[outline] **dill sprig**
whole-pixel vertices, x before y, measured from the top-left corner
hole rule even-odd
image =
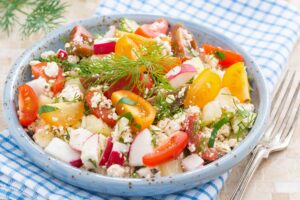
[[[130,80],[128,88],[137,87],[142,91],[144,90],[144,85],[140,79],[142,73],[148,74],[152,79],[155,86],[162,88],[169,91],[173,89],[164,75],[165,75],[161,61],[167,58],[168,56],[162,54],[163,47],[155,43],[146,43],[137,50],[135,52],[137,56],[137,60],[131,60],[125,56],[121,56],[113,54],[107,56],[102,59],[91,59],[85,58],[81,60],[77,67],[80,69],[79,74],[82,76],[97,76],[99,82],[104,82],[112,84],[123,78]]]
[[[18,24],[21,26],[21,32],[23,37],[27,37],[36,32],[43,30],[45,33],[54,28],[60,23],[67,4],[61,2],[60,0],[0,0],[0,29],[3,31],[8,33],[8,36],[12,32],[15,25]],[[21,22],[17,16],[20,14],[26,17],[25,21]]]

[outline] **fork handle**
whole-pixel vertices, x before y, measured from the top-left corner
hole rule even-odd
[[[239,182],[236,188],[231,197],[231,200],[241,200],[244,194],[245,190],[247,186],[251,180],[256,170],[264,158],[267,151],[267,150],[265,147],[261,146],[257,146],[256,150],[254,150],[249,161],[246,166],[244,172],[241,177]]]

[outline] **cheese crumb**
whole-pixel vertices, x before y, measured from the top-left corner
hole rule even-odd
[[[59,69],[58,65],[54,62],[48,62],[46,67],[44,69],[45,74],[49,77],[55,78],[58,74]]]
[[[117,164],[114,164],[110,166],[107,170],[107,175],[113,177],[124,177],[125,173],[125,169],[121,166]]]
[[[46,59],[50,56],[54,56],[57,54],[53,51],[46,51],[41,54],[41,58]]]

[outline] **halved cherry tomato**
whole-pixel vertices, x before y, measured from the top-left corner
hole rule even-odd
[[[185,124],[184,122],[183,131],[184,131],[188,134],[189,138],[189,142],[193,144],[198,148],[201,143],[200,127],[199,126],[200,119],[199,114],[195,113],[191,113],[187,118]]]
[[[124,77],[112,85],[110,87],[108,90],[104,92],[104,94],[107,98],[111,98],[112,93],[119,90],[129,90],[139,95],[142,95],[140,89],[139,90],[137,86],[132,87],[134,88],[129,88],[130,80],[130,78],[128,77]],[[150,90],[153,86],[153,81],[151,77],[147,74],[143,74],[143,72],[140,76],[139,80],[141,81],[141,85],[146,89],[146,88]]]
[[[156,113],[156,111],[154,107],[147,101],[141,97],[130,91],[124,90],[121,90],[114,92],[111,97],[112,103],[116,108],[116,112],[121,116],[126,113],[130,113],[132,115],[133,121],[133,125],[138,125],[140,128],[142,130],[148,127],[153,123]],[[120,99],[125,98],[126,98],[130,100],[136,104],[134,105],[130,105],[122,103],[118,103]]]
[[[85,97],[88,106],[92,111],[92,112],[96,117],[100,118],[107,124],[112,127],[116,124],[116,120],[112,119],[112,117],[108,117],[112,114],[112,110],[107,108],[100,107],[94,108],[93,109],[91,100],[94,95],[95,92],[98,92],[96,91],[87,91]]]
[[[56,94],[60,92],[61,92],[64,87],[65,81],[65,77],[63,75],[63,71],[60,67],[58,73],[58,74],[56,78],[54,83],[52,84],[51,89],[54,94]]]
[[[210,162],[218,159],[219,158],[219,154],[217,150],[214,148],[207,148],[202,154],[202,158],[207,161],[211,161]]]
[[[173,159],[179,156],[187,145],[188,143],[188,135],[186,132],[180,131],[176,131],[178,132],[173,133],[167,140],[166,142],[159,146],[154,150],[154,152],[147,154],[143,157],[143,163],[147,166],[152,167],[156,166]]]
[[[74,54],[75,54],[82,57],[88,57],[92,55],[93,55],[94,51],[93,46],[90,44],[93,40],[93,38],[91,34],[83,27],[79,25],[78,25],[74,27],[70,33],[70,42],[71,46],[76,50],[74,50]],[[79,40],[82,38],[82,41]]]
[[[76,38],[78,37],[82,37],[84,41],[92,40],[93,38],[89,31],[88,31],[83,27],[79,25],[76,25],[72,30],[70,33],[70,41],[72,41]]]
[[[63,69],[59,68],[58,73],[58,75],[54,78],[47,76],[44,71],[44,67],[48,66],[47,65],[47,62],[43,62],[36,64],[32,66],[32,74],[34,77],[35,78],[43,77],[46,81],[52,80],[56,81],[52,84],[51,89],[54,94],[56,94],[62,90],[64,86],[65,81],[65,77],[63,75]]]
[[[38,98],[34,91],[29,85],[25,84],[20,86],[19,86],[18,90],[19,98],[18,96],[19,114],[19,120],[21,125],[23,126],[27,126],[29,125],[36,120],[38,112]]]
[[[180,66],[182,62],[180,58],[176,57],[168,57],[166,58],[159,63],[162,65],[163,65],[163,69],[165,73],[169,72],[171,69],[177,66]]]
[[[211,101],[216,97],[219,92],[221,88],[221,80],[218,74],[217,74],[210,69],[208,68],[204,70],[203,70],[193,82],[190,86],[187,92],[187,94],[184,100],[184,105],[187,106],[192,105],[196,105],[201,108],[203,108],[207,103]]]
[[[193,57],[194,57],[194,55],[193,51],[197,52],[198,50],[198,45],[196,40],[192,34],[193,33],[188,32],[188,30],[180,24],[175,24],[171,31],[172,40],[171,41],[172,48],[174,52],[175,55],[183,59],[183,61],[184,61]],[[187,38],[187,34],[189,35]]]
[[[83,116],[84,108],[84,104],[81,102],[60,102],[62,103],[47,104],[47,105],[58,109],[55,110],[50,112],[45,112],[40,114],[41,119],[42,119],[48,124],[54,126],[61,126],[65,127],[74,126],[78,124],[82,118]]]
[[[240,62],[234,64],[228,68],[225,72],[222,82],[223,87],[227,87],[233,95],[237,97],[241,102],[245,102],[249,100],[250,100],[250,89],[246,70],[244,66],[244,63]]]
[[[212,45],[208,44],[203,44],[203,47],[205,54],[213,54],[219,59],[219,63],[221,67],[226,68],[238,62],[243,62],[243,57],[239,54],[230,50],[227,50],[220,47],[216,47]]]
[[[150,38],[154,38],[160,35],[161,34],[165,34],[167,33],[169,24],[167,20],[163,18],[159,18],[161,19],[158,19],[154,22],[151,24],[144,24],[139,27],[135,32],[137,34],[146,37]]]
[[[134,50],[135,48],[135,51],[138,50],[139,46],[145,43],[152,42],[154,42],[154,40],[147,38],[141,36],[136,34],[130,33],[125,33],[116,43],[115,49],[115,53],[116,55],[125,56],[129,58],[129,59],[136,60],[137,58],[136,51],[135,53]]]

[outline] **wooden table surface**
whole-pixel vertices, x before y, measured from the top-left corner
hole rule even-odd
[[[244,198],[246,200],[260,199],[267,200],[300,200],[300,120],[298,120],[296,131],[290,145],[287,150],[274,154],[260,166],[248,188]],[[1,68],[0,79],[0,113],[0,130],[5,129],[7,126],[4,119],[2,104],[3,85],[7,74],[12,64],[18,56],[27,48],[36,42],[38,38],[42,38],[42,34],[37,34],[25,40],[21,40],[17,31],[8,37],[5,33],[0,33],[0,64]],[[65,14],[65,23],[67,23],[79,19],[90,17],[92,13],[94,13],[99,1],[97,0],[78,0],[74,1],[68,0],[64,0],[70,5]],[[245,161],[236,166],[233,170],[225,185],[225,186],[220,195],[221,200],[227,200],[232,192],[243,170]],[[290,58],[289,67],[295,68],[300,71],[300,42],[299,40]],[[289,0],[290,3],[296,6],[300,9],[300,0]]]

